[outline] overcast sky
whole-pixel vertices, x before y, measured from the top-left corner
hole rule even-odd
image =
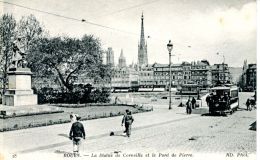
[[[120,30],[125,31],[123,32],[101,27],[39,12],[7,4],[0,2],[0,7],[3,7],[3,13],[12,13],[18,21],[23,16],[34,14],[38,20],[42,23],[49,32],[51,36],[64,35],[75,37],[82,37],[83,34],[92,34],[100,38],[104,48],[112,47],[115,53],[115,62],[118,63],[118,58],[120,54],[120,50],[123,49],[127,64],[137,62],[138,48],[138,42],[140,38],[141,22],[141,14],[144,13],[144,24],[145,34],[148,45],[148,60],[150,64],[155,62],[160,63],[168,63],[168,52],[166,46],[170,38],[174,44],[173,53],[177,55],[172,58],[173,63],[196,60],[207,59],[211,64],[218,63],[222,63],[223,59],[221,54],[225,56],[225,62],[231,66],[238,67],[243,65],[243,61],[247,59],[249,63],[256,63],[256,2],[249,0],[54,0],[9,0],[5,2],[13,3],[35,9],[77,19],[81,19],[98,24]],[[215,54],[219,51],[220,55]]]

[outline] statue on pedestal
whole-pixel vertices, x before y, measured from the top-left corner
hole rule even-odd
[[[13,67],[11,68],[26,68],[27,66],[27,61],[25,59],[26,54],[25,51],[25,46],[23,45],[20,37],[18,37],[16,41],[13,42],[13,50],[12,61]]]
[[[37,105],[38,100],[37,99],[37,95],[33,93],[32,86],[32,82],[31,78],[32,74],[31,70],[27,67],[27,62],[25,59],[27,54],[25,52],[25,45],[23,45],[22,40],[19,36],[12,44],[12,48],[13,52],[12,54],[11,65],[8,72],[7,71],[8,77],[8,89],[7,89],[3,98],[3,104],[9,106],[24,106]]]

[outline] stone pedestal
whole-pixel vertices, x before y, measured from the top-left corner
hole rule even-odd
[[[12,68],[14,69],[10,69],[8,73],[8,88],[4,96],[3,100],[3,104],[9,106],[19,106],[32,105],[36,105],[37,103],[37,95],[33,94],[33,90],[31,88],[31,77],[32,73],[29,68]]]

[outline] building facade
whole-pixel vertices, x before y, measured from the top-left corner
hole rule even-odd
[[[242,74],[241,73],[239,85],[242,89],[242,90],[247,91],[252,91],[256,90],[257,83],[256,78],[257,80],[257,65],[255,64],[247,64],[247,63],[246,59],[244,62]]]
[[[111,78],[111,86],[115,91],[120,90],[127,90],[127,91],[132,89],[133,90],[138,87],[138,82],[139,78],[138,71],[135,69],[131,67],[115,67],[114,69],[113,67],[114,73]]]
[[[231,79],[229,69],[227,64],[221,63],[223,64],[214,64],[212,67],[212,85],[214,86],[225,83],[229,83],[232,81],[230,81]]]
[[[160,88],[164,87],[165,88],[169,87],[169,73],[170,75],[169,65],[167,64],[159,64],[155,63],[153,66],[155,86],[156,88]],[[176,87],[179,85],[183,84],[183,68],[182,64],[171,64],[171,68],[172,82],[172,87]]]
[[[201,87],[204,88],[211,87],[212,85],[212,75],[211,66],[210,66],[208,61],[204,60],[201,61],[193,62],[192,61],[190,70],[191,74],[191,80],[192,84],[196,84]]]
[[[149,65],[142,67],[141,70],[138,71],[138,80],[139,88],[153,88],[154,84],[155,86],[154,76],[153,67],[150,65]]]
[[[248,64],[248,67],[246,71],[246,86],[250,91],[255,90],[256,90],[256,83],[257,85],[256,81],[257,83],[256,79],[257,75],[256,64]]]

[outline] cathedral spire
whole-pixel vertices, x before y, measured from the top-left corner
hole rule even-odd
[[[143,47],[145,46],[145,42],[144,31],[144,26],[143,22],[144,18],[143,13],[142,11],[141,22],[141,33],[140,42],[140,46]]]
[[[147,45],[145,41],[144,28],[144,17],[142,12],[141,21],[141,29],[140,42],[138,46],[138,64],[139,66],[146,65],[148,64],[147,51]]]

